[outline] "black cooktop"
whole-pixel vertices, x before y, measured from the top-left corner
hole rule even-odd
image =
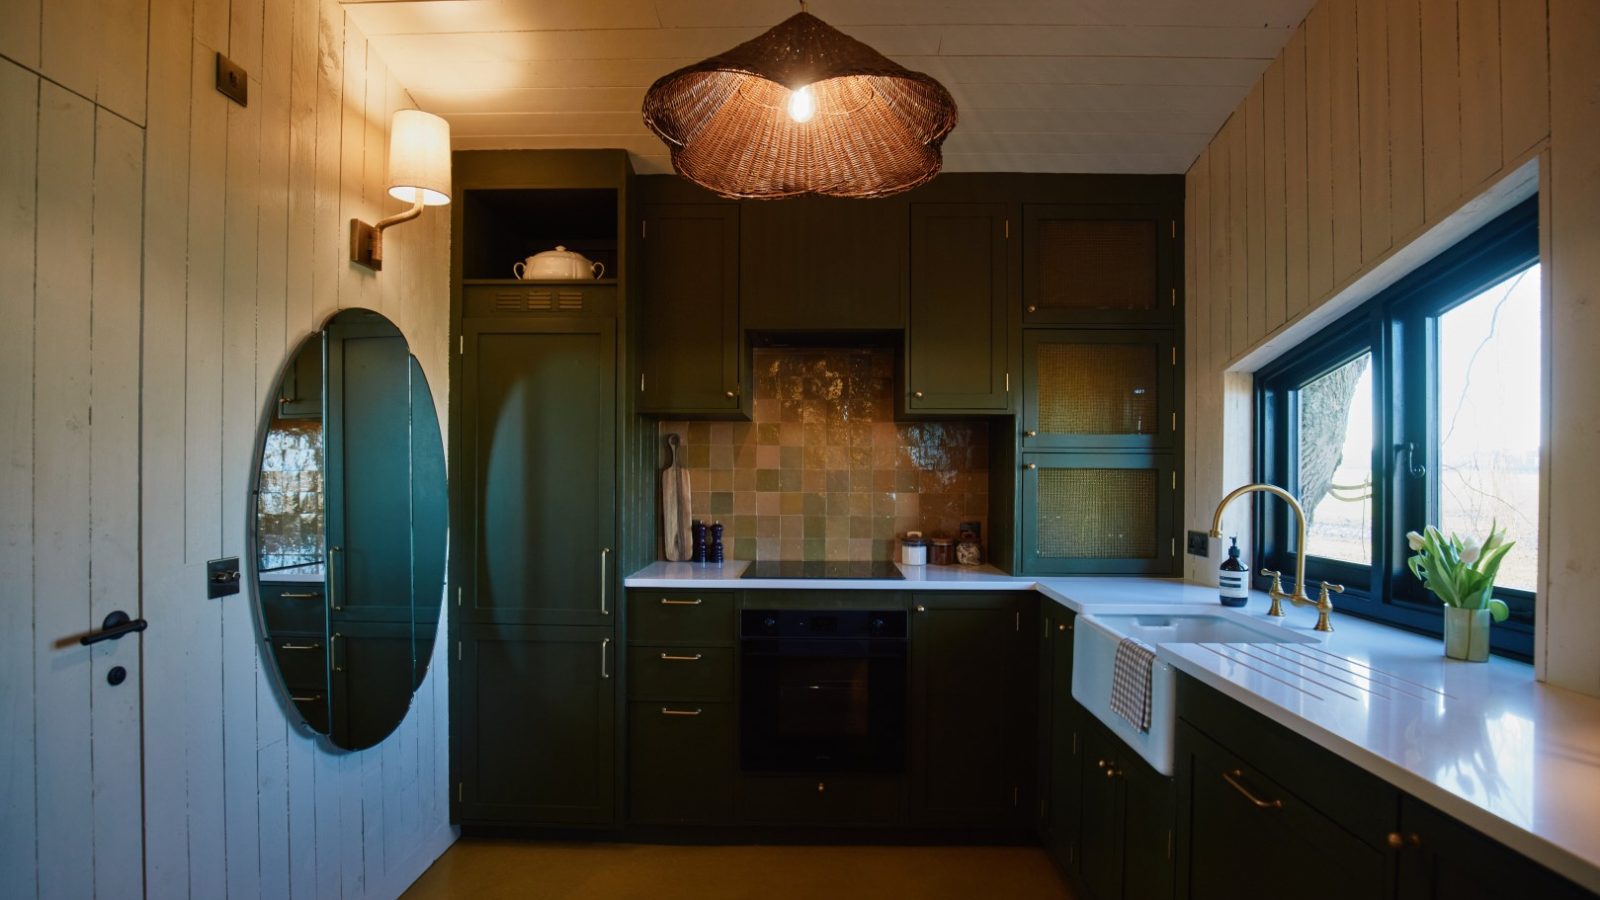
[[[751,563],[740,577],[750,579],[848,579],[903,580],[903,576],[894,563],[886,561],[867,561],[845,562],[809,561],[760,560]]]

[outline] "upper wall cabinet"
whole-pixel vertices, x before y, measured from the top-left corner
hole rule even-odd
[[[912,414],[990,414],[1010,412],[1006,303],[1008,266],[1006,204],[995,203],[911,205],[910,298],[906,345],[905,410]]]
[[[803,198],[771,202],[746,203],[741,210],[741,327],[752,330],[895,330],[903,327],[907,276],[907,206],[900,201]]]
[[[1177,321],[1175,267],[1177,248],[1175,213],[1156,204],[1119,205],[1031,205],[1024,207],[1023,285],[1024,323],[1029,324],[1169,324]]]
[[[1024,450],[1104,448],[1170,448],[1177,442],[1176,375],[1178,361],[1172,331],[1164,329],[1130,330],[1084,329],[1029,329],[1024,332],[1022,442]]]
[[[729,203],[650,204],[644,208],[642,288],[641,292],[640,411],[649,413],[738,414],[745,399],[740,380],[739,287],[739,206]]]

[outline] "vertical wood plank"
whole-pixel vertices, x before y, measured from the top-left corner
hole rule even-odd
[[[1355,274],[1362,262],[1362,204],[1357,56],[1358,48],[1355,0],[1329,0],[1329,87],[1331,118],[1333,213],[1333,274],[1335,285],[1341,284]]]
[[[317,840],[318,830],[315,773],[315,746],[311,738],[292,728],[286,738],[287,763],[288,879],[290,897],[317,897]]]
[[[72,92],[91,99],[96,96],[99,67],[98,55],[101,49],[101,34],[97,0],[49,0],[43,3],[40,27],[40,73],[50,80]]]
[[[1309,302],[1308,279],[1308,183],[1305,28],[1300,27],[1285,47],[1283,58],[1284,103],[1285,245],[1286,319],[1292,319],[1305,310]]]
[[[1232,147],[1231,118],[1213,141],[1209,151],[1210,186],[1209,191],[1210,225],[1209,229],[1211,285],[1207,307],[1210,332],[1210,359],[1206,361],[1206,373],[1214,373],[1224,367],[1229,358],[1230,331],[1228,322],[1231,290],[1232,256],[1230,245],[1231,236],[1229,202],[1231,196],[1230,181],[1232,170],[1230,155]]]
[[[1549,134],[1549,64],[1547,3],[1543,0],[1501,0],[1499,17],[1501,63],[1503,160],[1512,161]]]
[[[7,686],[0,694],[0,770],[9,773],[0,783],[0,871],[6,874],[8,889],[28,898],[37,894],[35,785],[34,576],[33,516],[34,506],[33,390],[0,390],[0,495],[7,499],[0,507],[0,583],[6,584],[7,600],[0,603],[0,684]],[[31,385],[34,375],[35,260],[37,215],[36,190],[40,81],[36,75],[5,60],[0,62],[0,147],[0,323],[0,385]]]
[[[1462,168],[1463,192],[1473,188],[1501,168],[1502,154],[1499,0],[1459,0],[1461,104]]]
[[[339,307],[340,284],[347,270],[348,220],[341,217],[340,175],[343,104],[345,21],[344,13],[334,0],[318,0],[318,37],[314,196],[316,200],[312,276],[314,318],[319,320]]]
[[[221,545],[223,555],[243,557],[250,471],[260,406],[256,389],[256,319],[257,313],[259,216],[262,85],[252,77],[249,91],[258,99],[245,107],[227,104],[224,242],[220,426],[222,437]],[[255,619],[246,594],[221,600],[221,679],[228,895],[253,897],[260,894],[256,704],[257,658]],[[244,31],[241,40],[259,42],[259,17],[252,28]]]
[[[1228,296],[1227,311],[1229,333],[1228,359],[1237,358],[1249,345],[1249,300],[1251,295],[1249,218],[1248,205],[1251,177],[1249,165],[1247,114],[1243,105],[1228,122],[1229,158],[1229,257],[1231,290]]]
[[[316,211],[319,65],[318,41],[319,37],[320,7],[318,0],[294,0],[290,59],[288,208],[286,306],[285,310],[287,347],[293,347],[302,336],[315,327],[316,305],[313,295]]]
[[[137,124],[145,124],[146,102],[149,0],[99,0],[95,8],[99,41],[96,50],[96,101],[102,105]]]
[[[1308,295],[1313,304],[1328,296],[1333,286],[1333,185],[1331,98],[1330,89],[1330,32],[1328,7],[1319,3],[1306,18],[1306,95],[1308,170],[1308,256],[1307,273]]]
[[[193,0],[193,39],[212,52],[228,52],[230,35],[230,0]]]
[[[365,146],[367,137],[365,80],[367,45],[365,37],[345,15],[342,80],[343,84],[340,129],[340,151],[338,171],[340,221],[347,229],[350,219],[359,218],[370,223],[374,221],[364,195]],[[365,290],[372,277],[369,269],[346,261],[342,267],[338,293],[338,305],[340,309],[364,305]]]
[[[1361,205],[1360,258],[1362,263],[1372,262],[1387,252],[1392,245],[1391,218],[1391,171],[1390,148],[1391,133],[1388,30],[1389,26],[1388,0],[1359,0],[1356,8],[1358,85],[1360,201]]]
[[[95,111],[93,196],[92,291],[89,447],[91,622],[99,622],[116,609],[139,615],[135,604],[139,595],[139,458],[134,451],[139,439],[140,285],[127,274],[139,270],[141,249],[144,134],[139,127],[105,109]],[[143,897],[140,880],[128,876],[143,869],[141,783],[129,773],[129,758],[141,742],[139,691],[140,644],[125,640],[104,642],[93,647],[89,699],[93,713],[92,758],[94,778],[93,863],[97,898]],[[130,673],[130,680],[114,687],[105,678],[111,668],[121,665]]]
[[[0,0],[0,21],[7,22],[7,27],[0,31],[0,55],[21,65],[37,71],[40,65],[40,53],[42,8],[43,0]]]
[[[91,648],[57,643],[92,628],[89,566],[83,551],[90,545],[90,360],[92,271],[83,252],[93,241],[94,106],[81,97],[46,80],[41,84],[38,120],[36,315],[34,326],[34,630],[36,761],[39,884],[59,896],[91,897],[95,892],[93,862],[84,858],[84,837],[93,834],[93,772],[91,754]]]
[[[258,82],[264,78],[262,58],[263,22],[263,0],[229,0],[227,8],[229,33],[226,51],[230,58],[245,68],[250,78]]]
[[[185,354],[186,369],[184,429],[187,561],[196,567],[220,554],[222,535],[222,373],[227,121],[228,100],[214,90],[214,54],[203,44],[195,43],[192,56],[188,254]],[[187,670],[187,755],[190,893],[216,897],[226,892],[225,809],[217,800],[225,796],[222,670],[222,605],[202,600],[190,602],[182,616],[193,625]]]
[[[149,101],[147,114],[144,226],[143,395],[161,400],[143,405],[140,454],[143,601],[147,618],[164,624],[144,634],[143,688],[147,697],[186,698],[194,596],[177,589],[185,569],[185,446],[185,359],[172,348],[185,344],[188,223],[192,4],[181,0],[153,0],[150,9]],[[147,740],[144,762],[146,832],[166,838],[147,843],[144,880],[150,897],[185,896],[189,889],[186,733],[188,717],[183,702],[148,702],[144,712]]]
[[[1209,179],[1207,151],[1203,151],[1185,176],[1185,290],[1184,367],[1185,401],[1184,412],[1186,419],[1195,415],[1199,409],[1198,397],[1201,381],[1200,360],[1208,358],[1204,348],[1209,329],[1201,327],[1205,299],[1203,282],[1209,278],[1204,255],[1210,248],[1202,248],[1202,236],[1209,223],[1208,196],[1206,190]],[[1190,523],[1197,517],[1194,493],[1200,470],[1198,429],[1188,427],[1184,429],[1185,489],[1185,507]],[[1192,578],[1196,567],[1193,558],[1185,556],[1185,575]]]
[[[1592,462],[1600,453],[1600,388],[1589,361],[1600,335],[1600,256],[1594,249],[1600,246],[1600,120],[1594,112],[1600,103],[1600,6],[1588,0],[1549,0],[1551,144],[1547,195],[1541,197],[1541,207],[1548,210],[1547,301],[1549,305],[1547,423],[1548,511],[1540,537],[1545,580],[1536,592],[1541,599],[1539,645],[1543,656],[1543,670],[1550,683],[1592,694],[1600,693],[1600,608],[1588,600],[1587,589],[1600,574],[1590,532],[1600,500],[1600,480],[1593,477]]]
[[[1420,0],[1423,92],[1424,200],[1426,221],[1434,221],[1452,207],[1460,197],[1462,186],[1461,151],[1461,84],[1459,67],[1458,18],[1457,0]]]
[[[386,169],[388,114],[388,78],[380,57],[374,52],[367,52],[365,35],[351,23],[347,27],[358,37],[363,46],[364,71],[360,74],[365,94],[362,145],[363,154],[358,187],[366,213],[373,221],[386,215],[386,193],[384,184]],[[361,287],[364,305],[389,315],[388,300],[394,282],[362,269]],[[404,253],[395,262],[394,274],[400,275],[404,264]],[[399,316],[390,316],[397,324]]]
[[[1268,67],[1263,79],[1263,160],[1264,254],[1266,289],[1266,318],[1263,335],[1277,329],[1287,321],[1287,263],[1286,230],[1287,203],[1285,174],[1284,89],[1283,84],[1284,64],[1281,56]]]
[[[1245,102],[1247,256],[1247,344],[1253,345],[1267,333],[1266,227],[1267,212],[1264,194],[1265,178],[1265,144],[1264,81],[1258,81],[1247,95]]]
[[[1389,141],[1391,230],[1394,241],[1401,241],[1415,233],[1424,220],[1423,96],[1422,87],[1421,15],[1419,0],[1388,0],[1388,124]]]

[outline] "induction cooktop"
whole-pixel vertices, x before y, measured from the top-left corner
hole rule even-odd
[[[748,579],[824,579],[903,580],[903,576],[894,563],[887,561],[863,561],[841,562],[816,561],[760,560],[751,563],[740,577]]]

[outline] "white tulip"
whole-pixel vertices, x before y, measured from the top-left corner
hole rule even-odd
[[[1413,551],[1422,551],[1424,546],[1423,536],[1419,533],[1415,531],[1409,531],[1406,535],[1409,548]]]
[[[1461,553],[1461,561],[1467,565],[1472,565],[1477,561],[1482,551],[1482,549],[1475,538],[1464,543]]]

